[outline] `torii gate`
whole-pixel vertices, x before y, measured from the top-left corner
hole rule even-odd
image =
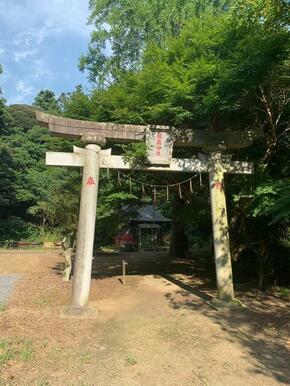
[[[176,129],[165,126],[149,126],[93,122],[64,118],[37,111],[36,116],[38,121],[47,126],[52,134],[63,137],[80,138],[82,142],[86,144],[85,149],[74,147],[74,153],[46,152],[46,165],[82,167],[83,171],[79,218],[73,284],[71,314],[79,314],[86,311],[88,303],[90,288],[97,201],[99,174],[100,168],[125,169],[131,169],[121,156],[111,155],[111,150],[101,150],[101,146],[107,142],[122,143],[146,140],[147,144],[149,166],[144,166],[139,170],[170,172],[190,172],[209,173],[213,234],[218,295],[217,303],[221,305],[231,305],[235,303],[232,275],[232,271],[224,183],[224,173],[243,174],[253,174],[253,164],[248,162],[229,161],[228,157],[222,155],[222,151],[226,149],[242,148],[250,145],[254,139],[253,132],[235,132],[227,131],[215,132],[204,130],[182,131],[182,137]],[[172,159],[173,146],[201,147],[205,152],[209,153],[209,159]]]

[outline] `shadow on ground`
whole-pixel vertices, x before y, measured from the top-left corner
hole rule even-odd
[[[200,279],[200,275],[196,276],[194,260],[182,260],[168,261],[166,254],[155,254],[152,259],[152,252],[148,252],[148,256],[144,255],[127,253],[105,254],[99,254],[93,261],[92,278],[99,280],[112,276],[121,276],[123,259],[128,263],[127,270],[127,275],[157,275],[163,277],[166,282],[170,282],[180,288],[164,294],[168,304],[172,309],[179,310],[185,309],[199,312],[221,327],[226,333],[228,341],[243,346],[246,355],[251,355],[256,363],[255,373],[272,375],[279,383],[290,384],[290,330],[289,303],[279,299],[270,294],[261,292],[256,289],[236,286],[236,295],[248,308],[229,310],[217,312],[206,303],[216,296],[215,285],[213,278],[204,278]],[[60,275],[63,266],[59,264],[52,268]]]
[[[175,309],[190,309],[201,313],[220,325],[223,331],[227,332],[229,341],[238,343],[244,347],[247,353],[255,358],[257,365],[255,372],[257,374],[270,373],[278,381],[284,384],[290,384],[290,352],[289,348],[290,340],[290,329],[289,304],[269,294],[260,292],[254,289],[250,291],[238,287],[236,292],[237,296],[248,308],[221,311],[217,312],[210,308],[205,302],[209,300],[215,295],[215,291],[207,285],[195,283],[195,278],[186,276],[185,280],[175,278],[174,275],[163,274],[162,277],[180,287],[175,293],[166,293],[165,296],[170,306]],[[193,301],[192,294],[202,301]]]

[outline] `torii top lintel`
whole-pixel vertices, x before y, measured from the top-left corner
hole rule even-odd
[[[139,141],[144,141],[148,129],[163,130],[169,131],[175,146],[180,146],[199,147],[208,150],[214,150],[219,148],[221,144],[227,149],[243,148],[249,146],[258,135],[250,131],[232,131],[228,130],[222,131],[196,130],[179,130],[173,127],[165,126],[121,124],[105,122],[99,122],[79,120],[66,118],[45,113],[40,111],[36,111],[36,117],[38,121],[48,127],[50,132],[56,136],[75,138],[80,138],[87,134],[94,134],[104,138],[109,142],[118,143],[125,143]]]

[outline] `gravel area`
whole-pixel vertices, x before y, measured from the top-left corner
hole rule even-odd
[[[21,275],[0,275],[0,305],[2,302],[2,304],[6,303],[16,283],[20,278]]]

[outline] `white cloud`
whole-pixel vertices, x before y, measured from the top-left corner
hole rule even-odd
[[[83,35],[88,36],[90,27],[86,25],[88,14],[88,0],[34,0],[0,0],[0,9],[6,10],[0,14],[0,19],[4,23],[10,26],[14,25],[16,30],[23,34],[31,32],[38,32],[41,40],[41,34],[53,33],[56,30],[60,30],[69,33],[75,33],[79,35]]]
[[[28,83],[21,80],[19,80],[16,84],[16,91],[19,92],[22,97],[28,96],[33,94],[34,90],[33,86]]]
[[[41,45],[46,38],[50,37],[55,34],[60,33],[63,31],[60,27],[56,28],[52,27],[48,21],[47,24],[38,29],[33,29],[33,28],[22,33],[17,34],[13,41],[12,40],[13,45],[20,46],[32,47]]]
[[[18,104],[26,103],[25,102],[25,96],[23,95],[15,95],[17,96],[13,96],[9,98],[8,99],[7,101],[9,105]]]
[[[53,78],[53,73],[42,59],[36,59],[32,61],[31,66],[31,75],[28,77],[33,80],[35,80],[45,76],[46,80],[47,81],[51,81]]]
[[[34,95],[35,91],[32,85],[22,80],[16,80],[15,78],[11,73],[9,78],[9,82],[15,82],[15,87],[12,94],[7,99],[7,101],[9,105],[14,104],[21,104],[26,102],[27,97],[32,97],[30,96]]]
[[[29,50],[29,49],[27,50],[15,51],[13,54],[14,61],[18,63],[19,62],[24,59],[25,59],[30,56],[35,55],[37,51],[35,50]]]
[[[69,48],[76,40],[80,46],[85,46],[89,39],[91,27],[87,26],[88,8],[89,0],[0,0],[0,36],[2,36],[0,50],[0,61],[5,71],[0,77],[1,84],[9,103],[30,103],[37,90],[45,88],[59,89],[63,83],[70,84],[68,80],[78,78],[77,71],[78,53],[73,53],[76,47]],[[66,53],[62,56],[62,44],[66,44],[66,40],[69,46],[64,48]],[[71,77],[73,72],[75,78]]]

